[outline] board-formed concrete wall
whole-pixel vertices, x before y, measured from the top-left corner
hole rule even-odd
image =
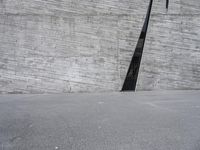
[[[75,92],[112,91],[117,91],[121,90],[143,24],[149,2],[149,0],[62,0],[0,0],[0,93],[52,93]],[[200,89],[200,0],[170,0],[169,11],[165,9],[165,0],[154,0],[150,22],[137,84],[137,90],[187,89]]]
[[[132,56],[142,27],[149,1],[147,0],[123,0],[121,1],[111,0],[36,0],[0,0],[0,93],[48,93],[77,92],[100,91],[119,91],[121,88]]]
[[[169,0],[169,9],[170,10],[166,11],[165,6],[165,1],[155,0],[152,9],[152,13],[151,17],[142,59],[139,76],[137,84],[137,90],[158,90],[191,89],[200,89],[200,0]]]

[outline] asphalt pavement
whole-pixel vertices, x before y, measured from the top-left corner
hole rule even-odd
[[[0,95],[0,150],[200,150],[200,91],[158,91],[156,92],[143,92],[111,93],[73,94],[19,95]]]

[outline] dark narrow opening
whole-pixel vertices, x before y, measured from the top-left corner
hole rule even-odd
[[[142,30],[137,43],[135,51],[132,58],[131,63],[128,70],[124,83],[122,89],[122,91],[135,91],[138,75],[141,61],[143,50],[145,42],[148,27],[151,11],[153,0],[150,0],[150,1],[148,9],[145,20]]]
[[[166,0],[166,9],[168,9],[169,5],[169,0]]]

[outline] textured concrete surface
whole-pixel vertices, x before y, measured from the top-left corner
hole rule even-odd
[[[166,92],[161,92],[114,93],[92,94],[46,95],[0,95],[0,150],[199,150],[200,148],[200,91],[170,91]]]
[[[155,0],[153,5],[151,18],[145,46],[140,70],[137,87],[137,90],[156,90],[171,89],[169,90],[178,89],[200,89],[200,0],[170,0],[169,9],[170,10],[166,11],[165,6],[165,1]]]
[[[0,93],[55,93],[78,92],[109,91],[117,91],[121,90],[142,26],[149,1],[150,0],[53,0],[49,1],[43,0],[0,0]],[[146,42],[137,85],[137,90],[188,89],[200,89],[200,0],[170,0],[168,12],[165,8],[165,0],[154,0]]]
[[[95,91],[113,91],[120,90],[122,86],[132,56],[141,30],[148,5],[148,0],[125,0],[121,1],[111,0],[53,0],[49,1],[43,0],[0,0],[0,93],[55,93],[72,92]]]

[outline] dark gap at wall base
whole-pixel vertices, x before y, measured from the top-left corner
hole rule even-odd
[[[148,9],[145,20],[140,36],[138,40],[134,54],[132,58],[131,63],[128,70],[123,86],[121,91],[135,91],[136,87],[136,85],[138,77],[139,70],[142,57],[143,51],[144,46],[147,32],[148,28],[149,21],[152,7],[153,1],[154,0],[150,0]]]

